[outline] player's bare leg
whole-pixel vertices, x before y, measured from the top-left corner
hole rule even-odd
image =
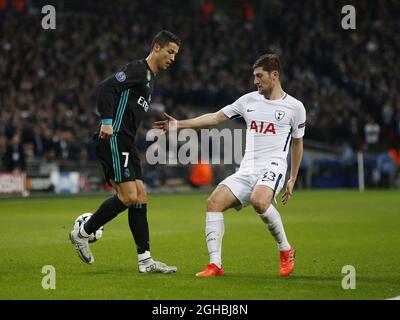
[[[116,183],[112,181],[111,183],[113,187],[116,191],[118,197],[123,204],[127,207],[129,207],[134,204],[137,203],[138,197],[138,192],[137,188],[136,183],[135,181],[129,181],[121,183]]]
[[[196,274],[196,276],[220,276],[224,275],[224,271],[222,265],[221,250],[222,252],[222,241],[224,233],[224,221],[223,212],[226,210],[240,205],[239,201],[228,187],[224,185],[219,185],[213,192],[207,201],[206,228],[206,236],[207,246],[210,257],[210,263],[206,266],[205,270]]]
[[[272,203],[274,196],[274,191],[268,186],[257,185],[254,189],[250,198],[250,202],[265,224],[266,223],[270,232],[278,244],[280,252],[280,275],[283,277],[288,276],[293,271],[294,267],[295,250],[290,245],[286,236],[281,218],[278,211]]]

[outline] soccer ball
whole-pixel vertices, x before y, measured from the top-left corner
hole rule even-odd
[[[83,224],[87,221],[89,220],[92,215],[92,213],[84,213],[77,217],[77,218],[74,223],[74,229],[78,229]],[[104,226],[103,226],[89,236],[89,242],[93,243],[94,242],[98,240],[102,237],[104,229]]]

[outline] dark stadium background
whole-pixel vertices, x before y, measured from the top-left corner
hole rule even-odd
[[[183,45],[173,67],[158,78],[151,111],[139,133],[139,146],[145,163],[145,151],[150,143],[145,141],[145,134],[155,120],[160,119],[165,111],[179,119],[217,110],[247,92],[254,90],[251,67],[257,57],[266,52],[279,52],[283,63],[283,84],[286,91],[303,102],[307,109],[306,148],[297,188],[358,188],[357,152],[363,152],[366,188],[399,188],[400,140],[400,97],[398,91],[400,79],[400,61],[396,58],[400,44],[399,4],[395,1],[175,1],[170,0],[156,1],[45,1],[1,0],[0,6],[0,167],[2,172],[23,172],[27,174],[30,193],[55,189],[49,179],[51,172],[80,172],[80,192],[96,191],[103,189],[103,180],[90,139],[99,121],[95,111],[96,89],[99,82],[129,60],[146,57],[152,37],[161,29],[169,29],[182,37]],[[145,180],[150,190],[187,190],[192,167],[144,165]],[[56,30],[42,30],[41,25],[41,7],[47,4],[54,5],[57,13]],[[356,30],[343,30],[341,9],[346,3],[356,7]],[[235,166],[214,166],[213,185],[235,170]],[[243,128],[243,124],[238,121],[230,126]]]

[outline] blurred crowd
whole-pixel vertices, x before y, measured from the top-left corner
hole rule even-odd
[[[308,113],[306,139],[323,142],[333,147],[342,147],[346,141],[353,150],[363,150],[376,153],[390,150],[397,158],[400,140],[400,61],[396,56],[400,50],[400,4],[397,0],[351,1],[356,9],[356,30],[342,30],[342,9],[346,1],[295,1],[285,0],[224,2],[220,1],[111,1],[57,1],[64,6],[57,11],[56,30],[44,30],[41,26],[41,1],[0,0],[0,164],[7,170],[25,166],[25,158],[37,156],[49,160],[59,159],[76,160],[94,159],[91,137],[99,121],[96,111],[96,90],[100,81],[131,59],[145,58],[149,52],[152,37],[161,29],[170,29],[182,38],[182,47],[174,65],[158,77],[150,115],[139,133],[140,149],[145,150],[146,144],[143,138],[154,120],[165,111],[178,118],[221,108],[245,93],[253,90],[252,65],[261,54],[272,51],[280,54],[283,65],[283,86],[286,91],[304,102]]]

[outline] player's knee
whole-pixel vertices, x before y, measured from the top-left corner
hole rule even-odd
[[[251,197],[250,202],[253,207],[258,214],[262,214],[266,212],[266,211],[270,205],[270,202],[266,201],[265,199],[261,199],[257,197]]]
[[[209,197],[207,200],[206,205],[207,211],[210,212],[222,212],[224,208],[222,206],[219,201],[218,201],[213,197]]]
[[[137,194],[137,203],[142,204],[147,203],[147,193],[143,183],[141,180],[137,180],[136,182]]]
[[[139,194],[137,198],[137,203],[142,204],[147,203],[148,199],[147,198],[147,194],[142,194],[144,193],[140,194]]]
[[[138,202],[138,198],[136,194],[134,193],[125,193],[127,194],[119,195],[120,201],[127,207],[129,207],[137,203]]]

